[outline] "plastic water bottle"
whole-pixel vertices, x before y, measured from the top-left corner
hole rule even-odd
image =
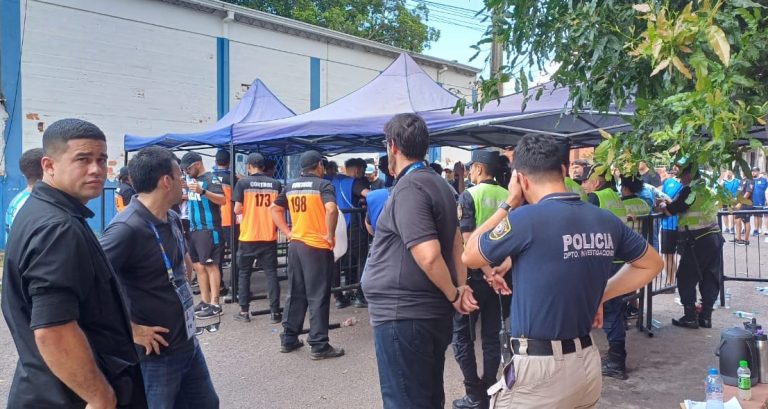
[[[748,319],[755,318],[756,314],[754,313],[747,312],[743,311],[737,311],[733,313],[735,314],[734,315],[739,318],[746,318]]]
[[[706,409],[723,409],[724,406],[723,401],[723,381],[716,368],[710,368],[705,382],[706,386]]]
[[[748,362],[744,360],[740,360],[740,366],[737,371],[739,394],[739,399],[744,400],[751,400],[751,372],[748,366]]]

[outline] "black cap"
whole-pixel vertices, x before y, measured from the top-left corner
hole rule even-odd
[[[129,172],[128,167],[123,167],[119,169],[118,176],[118,180],[121,181],[129,177]]]
[[[259,153],[252,153],[248,156],[247,163],[248,165],[252,167],[261,169],[264,168],[265,164],[265,160],[263,156]]]
[[[199,154],[195,152],[188,152],[182,157],[181,161],[180,166],[184,171],[186,169],[193,164],[197,162],[202,161],[202,156]]]
[[[485,164],[490,166],[494,166],[498,165],[500,161],[499,159],[500,155],[498,151],[480,150],[472,151],[472,155],[470,164],[476,163],[480,163]]]
[[[759,172],[760,170],[761,169],[757,166],[753,166],[755,167],[752,167],[752,171],[756,171]]]
[[[301,169],[308,169],[312,168],[313,169],[323,160],[323,156],[318,152],[314,150],[303,152],[300,158],[299,162]]]

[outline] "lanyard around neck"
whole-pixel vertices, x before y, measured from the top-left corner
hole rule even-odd
[[[159,247],[166,269],[170,283],[176,288],[175,278],[171,261],[166,252],[158,231],[152,222],[148,221],[149,226],[153,233],[156,242]]]

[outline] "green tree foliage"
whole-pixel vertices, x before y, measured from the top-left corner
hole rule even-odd
[[[407,8],[405,0],[287,0],[283,1],[263,0],[224,0],[227,2],[316,25],[415,52],[421,52],[439,38],[439,30],[427,26],[424,22],[428,17],[428,8],[422,2],[414,8]]]
[[[634,130],[614,135],[603,132],[604,142],[596,149],[595,158],[607,166],[616,167],[626,173],[635,172],[639,161],[661,163],[685,157],[714,172],[708,173],[709,182],[718,177],[720,168],[735,166],[750,175],[741,154],[750,149],[762,149],[761,144],[750,136],[750,132],[765,126],[765,117],[768,112],[768,12],[766,5],[750,0],[649,0],[645,3],[623,0],[486,0],[486,6],[495,16],[483,42],[489,42],[496,36],[504,43],[508,57],[501,77],[483,81],[481,87],[487,102],[493,99],[496,82],[510,77],[517,78],[522,91],[526,93],[532,70],[543,70],[551,61],[560,64],[551,77],[557,86],[569,86],[571,101],[575,109],[589,108],[606,112],[612,104],[620,109],[632,103],[635,107],[635,117],[629,118]]]

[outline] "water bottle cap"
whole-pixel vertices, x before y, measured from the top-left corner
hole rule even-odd
[[[741,360],[739,363],[740,367],[748,367],[748,362],[745,360]]]
[[[710,368],[708,374],[711,375],[718,375],[718,370],[715,368]]]

